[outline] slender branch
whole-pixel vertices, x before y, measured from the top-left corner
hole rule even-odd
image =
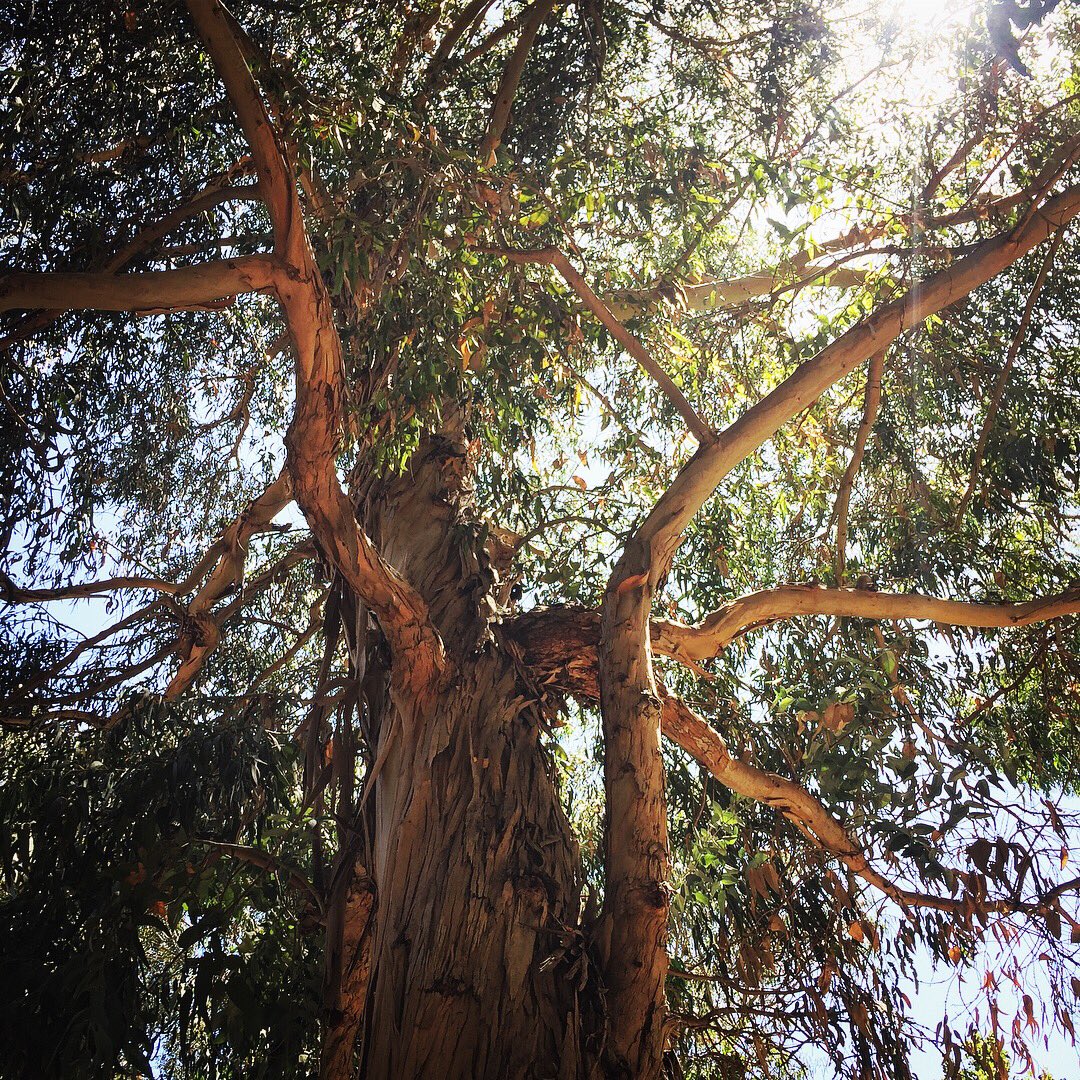
[[[1063,233],[1058,233],[1045,256],[1033,286],[1028,296],[1016,334],[1012,338],[1005,361],[992,387],[983,423],[980,429],[967,485],[954,515],[954,524],[958,524],[964,517],[976,487],[987,444],[1003,398],[1008,379],[1030,325],[1035,306],[1063,239]]]
[[[915,213],[898,214],[874,224],[855,227],[816,246],[820,252],[843,256],[843,260],[827,263],[813,262],[808,252],[802,252],[777,268],[764,269],[734,278],[696,283],[662,284],[648,288],[620,290],[607,299],[608,304],[616,318],[623,319],[652,312],[664,301],[675,300],[683,310],[699,312],[734,308],[753,300],[813,285],[818,287],[851,288],[866,285],[868,276],[867,269],[841,266],[839,262],[858,257],[889,254],[882,249],[868,246],[888,234],[890,228],[897,225],[918,230],[921,238],[920,251],[926,251],[925,237],[928,233],[958,226],[1009,212],[1025,201],[1033,199],[1044,190],[1046,176],[1042,174],[1032,184],[1007,196],[981,198],[960,209],[931,218]]]
[[[616,317],[606,303],[597,296],[582,276],[559,249],[552,247],[527,251],[504,249],[483,249],[501,255],[513,263],[549,265],[554,267],[587,308],[648,374],[652,377],[700,443],[711,443],[716,437],[704,420],[700,417],[668,374],[634,335],[630,333]]]
[[[55,601],[103,597],[112,592],[124,590],[149,590],[174,596],[180,589],[175,583],[155,578],[131,576],[118,577],[54,588],[21,588],[4,572],[0,570],[0,598],[9,604],[24,603],[46,603]]]
[[[207,846],[272,874],[285,876],[294,887],[309,898],[321,914],[324,909],[324,900],[309,880],[297,869],[291,866],[269,852],[251,846],[213,840],[205,838],[198,838],[193,842]]]
[[[811,284],[822,287],[845,288],[858,287],[867,284],[867,270],[847,267],[815,266],[805,254],[776,270],[763,270],[731,279],[684,284],[677,287],[661,285],[649,288],[623,290],[616,293],[607,301],[614,318],[625,319],[649,313],[664,301],[674,297],[684,310],[700,312],[736,307],[750,300],[770,296],[783,286],[800,287]],[[782,272],[786,269],[793,271],[807,270],[804,276]]]
[[[456,18],[442,36],[425,73],[423,84],[427,91],[438,89],[442,74],[456,45],[483,16],[492,4],[494,0],[469,0]]]
[[[504,68],[493,104],[487,129],[478,152],[481,162],[488,166],[494,163],[494,155],[504,136],[508,124],[513,103],[528,56],[540,28],[555,7],[556,0],[533,0],[532,4],[527,8],[520,35],[513,51]]]
[[[868,372],[864,401],[863,415],[857,435],[852,455],[841,480],[835,505],[836,529],[836,583],[843,586],[845,577],[849,503],[855,479],[862,462],[868,438],[876,420],[880,403],[885,352],[881,351],[871,359]]]

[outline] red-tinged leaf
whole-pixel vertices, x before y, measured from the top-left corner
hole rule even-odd
[[[984,874],[988,871],[990,858],[993,852],[993,846],[990,841],[984,838],[980,838],[968,847],[967,852],[970,859]]]
[[[1034,1006],[1032,997],[1028,994],[1024,994],[1022,999],[1023,1007],[1028,1027],[1033,1031],[1038,1031],[1038,1025],[1034,1016]]]
[[[854,718],[854,706],[849,703],[841,703],[837,702],[827,705],[822,716],[822,722],[826,729],[835,734],[839,734]]]

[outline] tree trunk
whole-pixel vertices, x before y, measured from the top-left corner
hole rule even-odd
[[[580,952],[578,922],[578,856],[538,742],[540,715],[522,699],[522,685],[509,660],[491,645],[467,665],[428,713],[405,720],[399,712],[384,740],[393,740],[378,782],[374,868],[379,895],[364,1050],[364,1076],[373,1078],[583,1077],[578,988],[569,968]]]
[[[490,631],[497,581],[469,515],[465,459],[459,443],[439,437],[420,446],[406,476],[361,494],[359,517],[385,556],[423,594],[451,661],[445,683],[418,697],[400,671],[391,672],[389,700],[370,737],[377,748],[369,857],[376,898],[370,941],[370,974],[359,1044],[364,1078],[418,1078],[584,1077],[600,1046],[590,1038],[596,1030],[596,984],[586,984],[589,969],[579,917],[581,875],[579,850],[558,798],[550,762],[540,740],[544,718],[524,669]]]

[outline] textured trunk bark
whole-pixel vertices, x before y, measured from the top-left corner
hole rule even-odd
[[[422,593],[444,642],[449,664],[445,684],[428,695],[415,695],[406,672],[392,672],[388,705],[378,727],[370,865],[376,897],[370,945],[370,977],[360,1038],[361,1074],[370,1080],[417,1078],[585,1077],[597,1023],[579,919],[580,857],[540,739],[543,715],[514,655],[494,640],[490,628],[496,582],[476,530],[470,527],[465,460],[459,443],[441,437],[422,444],[406,477],[365,493],[359,514],[386,558]]]
[[[579,987],[567,976],[577,951],[578,856],[538,743],[539,715],[521,698],[521,682],[508,659],[491,646],[466,667],[427,715],[395,718],[400,727],[385,734],[392,743],[378,783],[374,866],[379,898],[364,1049],[364,1076],[374,1078],[584,1077]]]

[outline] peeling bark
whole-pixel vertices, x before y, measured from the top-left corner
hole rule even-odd
[[[581,862],[540,741],[544,718],[511,653],[493,640],[488,629],[495,581],[478,536],[468,536],[465,458],[453,441],[437,437],[421,447],[407,476],[368,493],[363,507],[371,534],[387,557],[408,570],[446,643],[453,671],[438,699],[394,693],[394,707],[381,725],[377,758],[383,762],[375,787],[374,871],[379,907],[372,949],[372,981],[362,1039],[365,1077],[585,1077],[587,1006],[579,998],[585,964],[578,918]]]

